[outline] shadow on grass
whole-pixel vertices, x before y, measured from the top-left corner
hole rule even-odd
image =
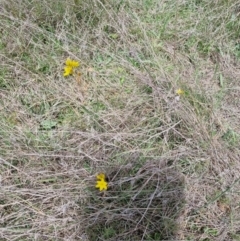
[[[184,194],[184,178],[173,167],[163,163],[157,162],[146,162],[143,166],[136,169],[130,165],[122,166],[115,170],[107,171],[109,186],[108,191],[99,193],[95,189],[89,199],[86,209],[87,234],[90,241],[97,240],[114,241],[119,240],[123,241],[132,240],[174,240],[178,229],[177,220],[183,210],[185,201]]]

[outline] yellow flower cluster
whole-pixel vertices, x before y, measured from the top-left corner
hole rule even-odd
[[[65,77],[73,74],[73,72],[74,68],[79,67],[79,62],[77,61],[72,60],[69,58],[68,58],[65,63],[64,72],[63,76]]]
[[[98,174],[96,178],[97,178],[96,186],[94,186],[100,190],[100,191],[107,190],[108,186],[108,184],[106,180],[105,174],[101,173],[99,174]]]

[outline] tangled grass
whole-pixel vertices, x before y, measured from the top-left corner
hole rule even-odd
[[[47,240],[195,240],[203,241],[239,240],[239,202],[239,168],[240,115],[239,110],[239,60],[240,56],[239,37],[240,30],[239,5],[237,0],[201,1],[194,0],[168,1],[145,0],[137,1],[105,1],[95,0],[88,2],[77,0],[71,1],[1,0],[0,5],[0,164],[0,240],[34,240],[38,241]],[[81,64],[74,76],[63,77],[64,64],[67,58],[77,60]],[[95,177],[101,171],[108,177],[108,191],[100,192],[95,187]]]
[[[104,193],[96,193],[91,189],[89,199],[86,205],[87,234],[90,240],[116,240],[116,236],[120,240],[138,240],[142,238],[149,240],[162,240],[168,237],[173,237],[177,231],[177,220],[181,213],[184,205],[184,178],[175,170],[162,161],[148,162],[137,170],[133,168],[133,164],[126,164],[115,170],[108,170],[109,176],[108,178],[111,184],[109,190]]]

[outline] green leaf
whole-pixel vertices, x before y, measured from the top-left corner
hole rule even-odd
[[[49,130],[56,127],[58,123],[59,122],[49,120],[46,120],[42,121],[40,125],[42,129],[47,130]]]

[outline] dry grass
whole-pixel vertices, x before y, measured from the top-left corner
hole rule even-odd
[[[0,240],[37,240],[127,240],[199,240],[203,241],[240,240],[239,190],[240,156],[239,146],[240,130],[239,95],[240,21],[240,7],[237,0],[201,1],[160,1],[152,0],[130,1],[105,1],[95,0],[90,3],[79,0],[71,1],[26,1],[2,0],[0,4],[0,109]],[[68,56],[81,62],[80,76],[66,78],[62,77],[64,62]],[[100,194],[94,187],[95,177],[98,172],[105,172],[109,181],[109,190]],[[186,93],[179,98],[175,93],[179,87]]]

